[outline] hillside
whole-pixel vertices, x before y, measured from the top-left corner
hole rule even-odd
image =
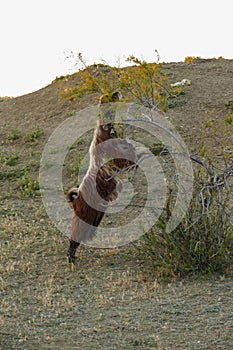
[[[62,98],[61,93],[65,88],[79,81],[79,73],[58,79],[48,86],[31,94],[6,100],[0,98],[0,231],[1,239],[0,278],[1,286],[0,343],[3,349],[120,349],[231,349],[233,329],[232,324],[232,283],[231,276],[219,275],[206,277],[194,276],[182,280],[172,275],[169,283],[161,282],[160,277],[153,274],[144,261],[135,254],[133,245],[107,250],[90,248],[82,246],[78,254],[79,259],[77,267],[72,268],[67,264],[66,255],[68,240],[53,225],[47,215],[40,197],[38,182],[41,154],[53,130],[65,120],[80,110],[97,103],[99,95],[95,92],[72,101]],[[222,165],[221,140],[225,141],[228,148],[229,161],[233,162],[232,141],[232,134],[223,132],[226,125],[225,120],[232,116],[232,110],[227,107],[228,102],[233,100],[233,60],[217,59],[203,60],[199,59],[189,63],[175,63],[163,64],[163,71],[167,74],[170,84],[188,78],[191,83],[180,98],[182,103],[167,110],[166,115],[172,122],[184,140],[191,154],[199,154],[203,136],[202,127],[210,121],[215,130],[214,138],[208,127],[205,136],[205,156],[213,159],[216,165]],[[65,185],[72,185],[77,164],[72,163],[76,157],[87,152],[92,133],[75,147],[66,175],[70,177]]]
[[[185,103],[175,108],[169,110],[168,116],[171,117],[175,126],[191,147],[197,143],[189,139],[189,135],[194,134],[198,138],[199,131],[204,121],[209,120],[211,116],[217,121],[226,118],[228,111],[226,107],[227,102],[232,99],[233,60],[217,59],[204,60],[200,59],[190,63],[172,63],[163,65],[163,70],[168,76],[169,80],[173,83],[181,80],[185,78],[191,80],[191,86],[187,89],[183,99]],[[36,125],[40,126],[44,131],[44,141],[56,127],[65,119],[76,112],[92,104],[96,104],[99,96],[98,94],[90,94],[72,102],[66,100],[61,97],[60,92],[66,88],[67,84],[74,85],[79,81],[79,74],[74,74],[63,79],[57,79],[50,85],[36,92],[23,96],[7,100],[1,100],[0,105],[0,129],[2,141],[6,136],[10,129],[18,129],[22,134],[22,140],[24,135]],[[17,149],[23,143],[19,140],[14,146]]]

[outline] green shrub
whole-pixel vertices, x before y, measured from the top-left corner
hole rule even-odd
[[[233,126],[233,116],[232,115],[230,116],[229,117],[225,119],[225,123],[230,125]]]
[[[30,130],[27,134],[26,136],[26,140],[32,143],[33,144],[37,143],[38,139],[44,134],[44,132],[42,128],[38,126],[35,126],[34,129]]]
[[[167,108],[173,108],[184,105],[186,102],[185,100],[175,99],[168,99],[166,103],[167,103]]]
[[[12,142],[19,139],[21,136],[21,132],[17,129],[11,129],[9,132],[9,134],[7,136],[8,141],[11,141]]]
[[[13,166],[17,164],[20,158],[19,154],[17,153],[13,153],[9,155],[10,154],[4,153],[0,155],[0,164],[6,165]]]
[[[38,180],[33,179],[29,173],[25,173],[18,181],[18,184],[22,194],[27,197],[34,197],[40,194],[39,188],[40,189]]]
[[[8,180],[12,181],[16,179],[20,178],[24,175],[27,170],[27,167],[19,167],[21,168],[7,169],[0,171],[0,180],[4,181]]]
[[[228,108],[233,111],[233,100],[229,100],[227,104],[227,108]]]

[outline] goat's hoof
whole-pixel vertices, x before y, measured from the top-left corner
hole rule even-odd
[[[68,257],[68,263],[71,264],[75,264],[77,260],[77,257],[73,256],[69,256],[68,254],[67,259]]]
[[[67,257],[69,264],[75,264],[75,263],[77,259],[77,257],[75,255],[75,251],[69,249],[67,252]]]
[[[70,244],[69,248],[67,252],[68,260],[70,264],[75,264],[76,260],[75,254],[76,252],[76,250],[80,244],[81,243],[71,240],[70,239]]]

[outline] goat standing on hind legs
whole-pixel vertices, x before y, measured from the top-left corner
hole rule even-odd
[[[89,151],[90,155],[90,163],[87,172],[78,188],[71,188],[67,194],[67,199],[74,211],[71,230],[70,244],[67,255],[70,263],[74,263],[76,259],[75,254],[77,249],[81,242],[90,241],[95,235],[98,227],[102,219],[110,201],[116,199],[122,187],[122,185],[119,173],[124,171],[128,166],[136,165],[137,159],[135,148],[125,139],[118,138],[114,127],[115,111],[112,106],[106,108],[105,112],[100,112],[93,138]],[[116,92],[111,95],[103,95],[100,101],[100,107],[105,103],[118,101],[121,97],[120,92]],[[105,163],[104,158],[113,159],[109,162]]]

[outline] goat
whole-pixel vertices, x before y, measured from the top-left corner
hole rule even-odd
[[[74,211],[74,215],[72,221],[70,242],[67,254],[70,263],[74,263],[76,259],[75,254],[77,249],[81,242],[85,242],[91,240],[94,236],[107,208],[109,202],[115,200],[122,188],[121,176],[120,175],[126,168],[136,167],[137,158],[135,148],[124,138],[122,139],[118,137],[114,124],[115,112],[114,107],[111,105],[101,109],[104,103],[109,102],[114,102],[120,99],[121,95],[118,92],[111,95],[103,95],[100,100],[100,113],[97,122],[97,126],[95,130],[92,142],[89,149],[90,157],[90,163],[87,172],[78,188],[72,188],[67,191],[67,199]],[[112,160],[105,162],[105,156]]]

